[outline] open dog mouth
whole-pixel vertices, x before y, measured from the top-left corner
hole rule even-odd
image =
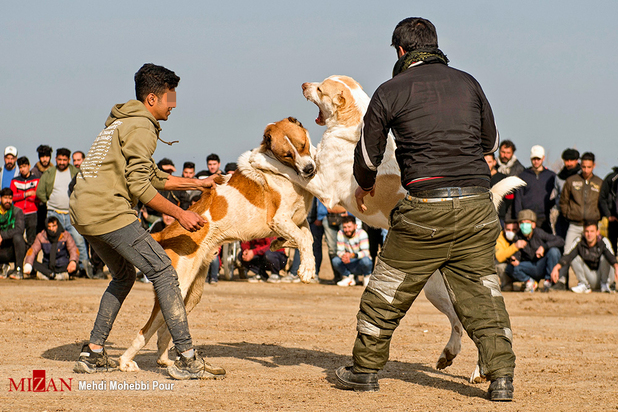
[[[323,126],[325,125],[325,121],[323,113],[321,109],[319,109],[319,113],[316,119],[315,118],[315,123],[321,126]]]

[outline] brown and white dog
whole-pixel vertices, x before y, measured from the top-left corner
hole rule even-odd
[[[368,196],[364,199],[367,211],[363,213],[358,210],[354,194],[358,186],[353,175],[354,149],[360,138],[364,115],[370,99],[355,80],[346,76],[331,76],[320,83],[304,83],[302,87],[304,97],[318,106],[319,112],[316,123],[327,127],[317,148],[316,155],[317,173],[309,179],[300,177],[290,169],[278,167],[268,158],[257,153],[252,156],[251,162],[257,168],[275,173],[285,172],[286,177],[313,194],[329,208],[339,204],[370,226],[388,229],[388,218],[391,211],[406,192],[401,185],[400,170],[395,157],[395,143],[393,137],[389,135],[383,161],[378,168],[374,197]],[[437,369],[443,369],[450,365],[461,349],[461,340],[464,330],[451,301],[441,274],[437,270],[429,279],[424,288],[425,294],[429,301],[449,318],[452,328],[450,338],[437,362]],[[522,180],[516,177],[509,177],[491,188],[494,204],[498,207],[504,195],[525,184]],[[471,378],[471,382],[482,382],[478,365]]]
[[[309,179],[317,170],[312,155],[312,147],[308,133],[295,118],[291,117],[266,126],[261,147],[243,154],[238,160],[238,170],[224,183],[205,191],[199,201],[189,209],[199,214],[207,221],[203,228],[193,233],[185,231],[177,221],[153,236],[164,248],[178,274],[178,278],[187,313],[191,311],[201,299],[209,264],[215,256],[218,246],[229,241],[243,241],[275,235],[286,240],[284,245],[299,248],[301,259],[298,275],[303,282],[308,282],[315,276],[315,262],[312,249],[313,240],[306,219],[314,196],[279,174],[257,170],[250,165],[249,157],[258,153],[272,160],[273,165],[285,165],[299,175]],[[149,320],[139,332],[132,345],[119,359],[121,371],[136,371],[140,369],[133,358],[158,330],[158,364],[170,366],[173,362],[168,358],[167,351],[171,338],[156,300]],[[281,245],[273,245],[275,251]]]

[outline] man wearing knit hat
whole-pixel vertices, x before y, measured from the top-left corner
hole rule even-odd
[[[580,172],[581,168],[579,161],[579,152],[573,148],[568,148],[562,152],[563,167],[557,175],[556,180],[556,187],[558,188],[559,194],[562,193],[565,181],[570,177]],[[569,224],[568,219],[560,213],[558,216],[555,226],[555,234],[565,239]],[[558,199],[556,203],[560,203]]]
[[[536,145],[531,148],[531,153],[530,157],[532,166],[524,170],[519,177],[526,182],[526,186],[517,190],[515,194],[513,210],[516,217],[521,210],[529,209],[535,212],[536,216],[536,226],[551,234],[552,230],[549,218],[551,209],[555,204],[556,200],[554,194],[556,174],[544,166],[545,152],[544,148],[540,145]]]

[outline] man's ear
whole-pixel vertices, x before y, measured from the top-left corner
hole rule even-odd
[[[155,106],[158,100],[158,97],[153,93],[149,93],[145,100],[145,104],[148,106],[152,107]]]

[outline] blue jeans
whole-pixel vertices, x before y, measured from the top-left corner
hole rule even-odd
[[[181,352],[187,351],[193,347],[188,325],[186,312],[178,281],[178,277],[165,250],[142,227],[139,222],[135,221],[127,226],[106,234],[95,236],[85,236],[89,243],[108,267],[112,275],[112,280],[103,295],[93,329],[90,336],[90,343],[104,345],[117,315],[123,302],[130,291],[136,279],[135,266],[151,281],[164,318],[175,346]]]
[[[516,281],[525,282],[532,278],[537,281],[551,279],[550,275],[553,268],[561,258],[561,254],[558,248],[554,247],[548,250],[541,259],[534,262],[526,261],[521,262],[517,267],[510,264],[506,267],[505,272]]]
[[[88,256],[87,246],[81,234],[72,226],[69,214],[58,213],[53,210],[47,210],[47,217],[55,216],[66,231],[67,231],[71,234],[79,251],[79,260],[83,269],[86,269],[86,266],[89,261]]]
[[[335,256],[332,260],[333,265],[343,277],[349,276],[350,274],[357,275],[361,275],[366,276],[371,274],[373,267],[372,260],[368,257],[364,257],[360,259],[356,258],[351,259],[349,264],[345,264],[339,256]]]

